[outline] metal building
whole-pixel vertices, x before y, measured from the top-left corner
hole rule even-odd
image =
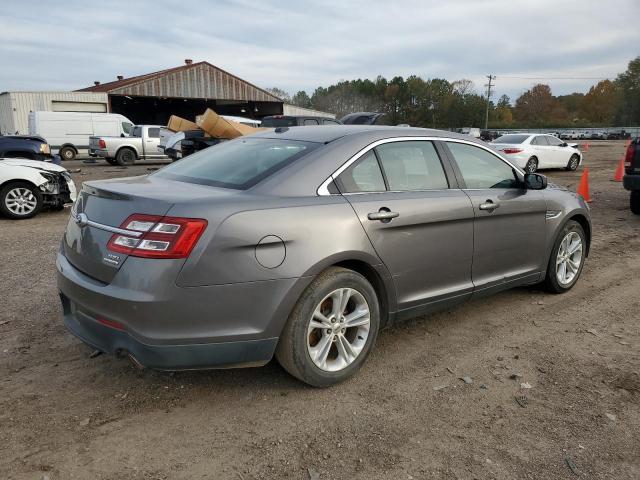
[[[166,124],[170,115],[174,114],[192,120],[199,114],[210,108],[221,114],[234,115],[255,118],[283,113],[283,101],[266,91],[207,62],[192,63],[188,58],[182,66],[128,78],[118,76],[117,80],[107,83],[95,82],[94,86],[81,89],[76,92],[102,93],[108,95],[109,111],[122,114],[135,123]]]
[[[28,114],[32,111],[86,112],[104,113],[108,111],[108,97],[107,93],[82,92],[1,92],[0,97],[0,134],[28,134]]]

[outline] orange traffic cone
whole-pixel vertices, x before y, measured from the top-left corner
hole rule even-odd
[[[585,201],[589,203],[591,201],[589,189],[589,171],[586,167],[582,175],[577,189],[577,193],[584,198]]]
[[[589,151],[590,145],[588,142],[584,144],[583,143],[584,151]]]
[[[621,182],[623,179],[625,167],[624,166],[624,155],[623,155],[619,162],[614,175],[613,180],[613,181],[617,182]]]

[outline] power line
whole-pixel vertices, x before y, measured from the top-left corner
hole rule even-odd
[[[499,78],[510,79],[537,80],[604,80],[612,78],[610,77],[585,77],[579,76],[554,76],[536,77],[518,76],[514,76],[500,75]]]

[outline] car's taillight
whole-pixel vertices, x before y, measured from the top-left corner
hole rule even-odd
[[[138,237],[121,233],[113,234],[108,243],[107,248],[113,252],[124,253],[132,256],[148,258],[163,258],[168,259],[187,258],[205,229],[207,225],[207,221],[203,219],[172,217],[138,214],[132,214],[120,225],[120,229],[143,233]]]
[[[523,149],[515,148],[505,148],[501,151],[507,154],[514,154],[519,153],[523,151]]]
[[[630,142],[628,146],[627,147],[625,155],[624,164],[625,168],[630,168],[632,167],[632,163],[635,151],[635,146],[634,142]]]
[[[106,149],[106,143],[103,139],[99,139],[98,145],[99,143],[99,148],[104,149]]]

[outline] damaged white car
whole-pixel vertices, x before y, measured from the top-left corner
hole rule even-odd
[[[70,175],[65,168],[48,162],[15,158],[0,158],[0,214],[11,219],[24,219],[33,217],[44,207],[57,210],[64,208],[65,203],[73,203],[76,199],[76,187]]]

